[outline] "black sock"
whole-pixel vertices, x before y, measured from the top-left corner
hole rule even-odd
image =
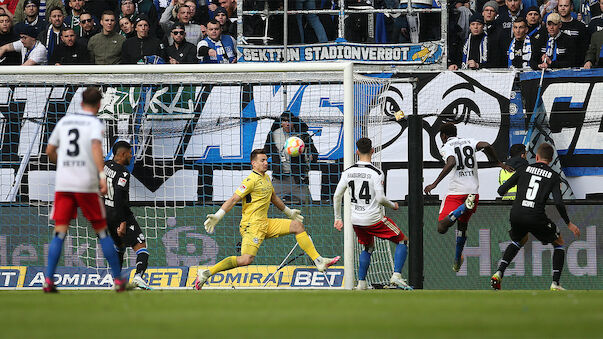
[[[513,260],[521,248],[520,244],[515,242],[511,242],[507,247],[503,255],[503,257],[499,265],[498,269],[501,273],[503,275],[507,267]]]
[[[141,248],[135,253],[137,253],[136,266],[136,274],[140,274],[142,276],[146,270],[148,265],[149,254],[147,249],[145,248]]]
[[[118,257],[120,266],[120,268],[123,268],[123,265],[125,253],[126,249],[124,248],[117,248]]]
[[[553,282],[559,284],[559,282],[562,271],[564,264],[565,256],[565,252],[563,246],[556,246],[553,253]]]

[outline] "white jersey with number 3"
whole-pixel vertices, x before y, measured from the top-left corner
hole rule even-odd
[[[55,127],[49,139],[48,143],[58,147],[57,152],[57,167],[55,181],[55,191],[60,192],[77,192],[88,193],[99,192],[99,186],[98,169],[93,159],[92,150],[92,140],[98,140],[102,142],[104,133],[104,126],[100,120],[93,114],[85,112],[80,112],[67,115],[60,120]]]
[[[476,159],[477,145],[477,141],[473,139],[453,137],[450,137],[442,147],[442,154],[444,161],[451,156],[455,156],[456,164],[449,182],[448,195],[454,195],[477,194],[479,189],[478,168]]]
[[[386,199],[384,194],[383,183],[384,177],[381,171],[368,162],[358,161],[357,163],[343,172],[335,193],[336,198],[342,196],[346,189],[349,188],[351,195],[351,221],[353,225],[360,226],[369,226],[381,221],[385,214],[383,204],[393,208],[393,203]]]

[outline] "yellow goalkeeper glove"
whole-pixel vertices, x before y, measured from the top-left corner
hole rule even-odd
[[[301,214],[301,211],[297,209],[290,209],[289,207],[285,206],[285,208],[283,211],[284,214],[288,216],[291,220],[295,220],[300,222],[303,223],[304,218]]]
[[[222,209],[220,209],[214,214],[208,214],[207,217],[206,221],[204,223],[205,229],[208,234],[212,234],[214,231],[216,224],[222,219],[226,212]]]

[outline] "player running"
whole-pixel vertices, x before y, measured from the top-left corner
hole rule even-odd
[[[576,225],[571,222],[567,214],[560,189],[561,180],[559,174],[553,171],[548,165],[552,160],[554,151],[551,145],[544,143],[539,146],[536,156],[536,163],[519,169],[498,189],[498,194],[502,196],[512,187],[517,185],[517,194],[512,206],[510,214],[511,229],[509,233],[512,241],[505,250],[497,271],[491,278],[491,287],[496,290],[501,289],[501,283],[505,270],[526,242],[530,233],[544,244],[552,243],[554,247],[552,262],[553,272],[553,280],[550,287],[551,290],[565,290],[559,283],[560,278],[565,259],[564,242],[557,227],[545,214],[545,204],[551,193],[557,209],[570,230],[576,237],[580,237],[580,231]]]
[[[204,224],[207,233],[213,233],[216,225],[235,204],[243,199],[242,218],[240,224],[240,233],[242,237],[241,250],[241,256],[229,256],[208,269],[199,269],[194,284],[195,289],[200,290],[210,276],[219,272],[242,266],[250,265],[253,261],[264,238],[273,238],[289,234],[294,234],[300,247],[314,262],[320,272],[324,272],[328,267],[336,263],[341,257],[329,258],[322,258],[315,248],[303,225],[303,217],[298,210],[288,208],[275,193],[270,178],[266,173],[268,165],[266,152],[262,149],[254,149],[250,157],[252,168],[252,172],[241,184],[230,199],[224,202],[219,210],[214,214],[209,214]],[[291,219],[270,219],[266,216],[271,202]]]
[[[127,280],[121,277],[121,268],[112,238],[108,235],[105,217],[105,210],[99,192],[99,185],[101,194],[107,194],[106,177],[103,170],[103,160],[102,143],[104,131],[103,125],[96,116],[100,106],[102,94],[97,88],[89,87],[82,94],[81,111],[67,115],[60,120],[55,127],[49,139],[46,153],[51,161],[56,164],[55,195],[51,218],[55,221],[55,234],[49,245],[48,254],[48,263],[43,288],[44,292],[57,292],[53,278],[71,219],[77,218],[77,207],[81,208],[84,215],[90,222],[98,237],[104,255],[109,263],[114,279],[114,289],[119,292],[126,290]]]
[[[389,200],[385,197],[383,185],[384,177],[382,172],[371,164],[371,159],[374,152],[371,140],[367,138],[360,138],[356,143],[359,160],[352,166],[343,172],[334,195],[334,213],[335,217],[334,226],[337,230],[341,231],[343,227],[341,212],[341,203],[345,190],[349,187],[351,191],[351,200],[352,206],[351,221],[359,243],[365,247],[359,256],[358,282],[357,290],[367,290],[366,277],[370,263],[372,253],[374,249],[374,236],[391,241],[396,244],[394,259],[394,270],[389,283],[405,290],[413,290],[401,276],[401,271],[406,260],[408,239],[393,221],[385,215],[384,206],[397,210],[398,204]]]
[[[130,208],[129,192],[130,174],[125,166],[129,164],[132,158],[131,145],[125,141],[118,141],[113,147],[113,159],[105,162],[104,171],[107,177],[107,192],[104,197],[105,206],[107,213],[107,222],[109,231],[115,243],[119,258],[120,265],[123,263],[126,247],[131,247],[136,253],[136,273],[132,280],[133,284],[140,289],[150,290],[151,289],[142,277],[148,266],[149,253],[146,246],[145,237]]]
[[[475,153],[482,150],[490,161],[507,170],[512,171],[513,169],[498,160],[495,149],[487,142],[464,138],[457,138],[457,127],[450,122],[440,126],[440,137],[443,144],[441,152],[446,164],[434,182],[424,188],[424,193],[429,194],[454,168],[454,174],[450,181],[447,195],[443,201],[440,210],[437,229],[439,233],[444,234],[457,221],[456,242],[456,250],[452,269],[456,272],[460,271],[464,258],[462,254],[467,237],[466,233],[469,220],[476,209],[479,199],[478,189],[479,191],[478,168]]]

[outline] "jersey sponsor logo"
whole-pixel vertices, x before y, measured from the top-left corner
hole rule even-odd
[[[0,288],[10,288],[23,287],[26,273],[28,267],[22,266],[0,266]]]
[[[123,178],[119,178],[118,181],[118,185],[124,187],[125,187],[125,186],[127,183],[127,179]]]

